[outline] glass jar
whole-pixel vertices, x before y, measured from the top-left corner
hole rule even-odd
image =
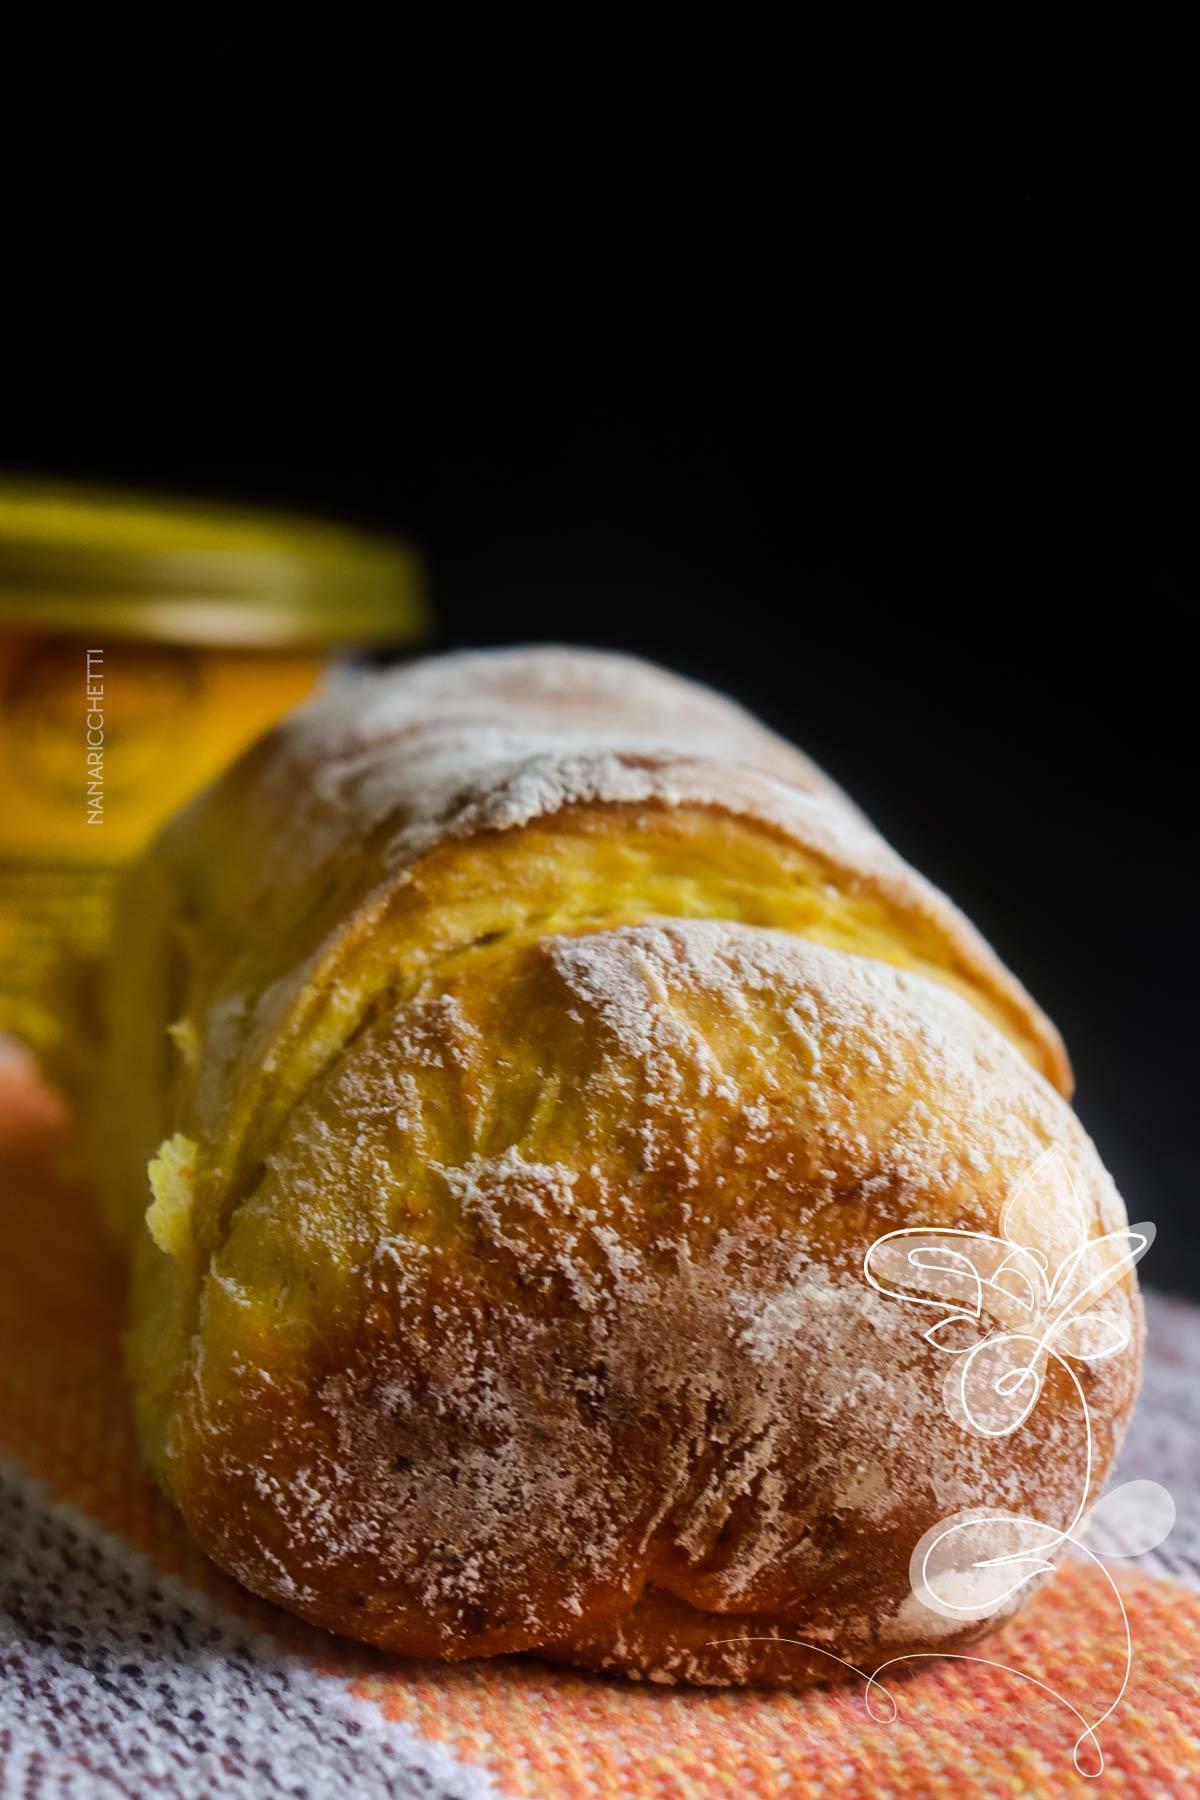
[[[47,981],[65,946],[86,952],[102,944],[113,877],[172,811],[317,684],[332,657],[369,646],[408,644],[422,633],[427,619],[420,562],[402,544],[315,522],[80,490],[7,483],[0,486],[0,1029],[40,1047],[53,1037]]]

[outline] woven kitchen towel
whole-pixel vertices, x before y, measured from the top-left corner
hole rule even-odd
[[[1069,1562],[1019,1619],[986,1643],[986,1661],[928,1661],[888,1684],[899,1711],[891,1724],[871,1716],[861,1682],[797,1695],[641,1687],[510,1658],[453,1667],[390,1659],[310,1629],[243,1592],[197,1553],[177,1517],[139,1468],[118,1357],[122,1281],[83,1196],[51,1174],[59,1123],[52,1101],[12,1062],[0,1065],[0,1778],[3,1795],[459,1796],[661,1796],[689,1800],[708,1795],[925,1797],[1114,1794],[1176,1800],[1200,1793],[1200,1313],[1184,1303],[1150,1296],[1150,1354],[1145,1393],[1123,1457],[1121,1476],[1160,1480],[1174,1492],[1179,1522],[1160,1550],[1115,1574],[1133,1638],[1133,1673],[1120,1704],[1098,1733],[1106,1767],[1095,1780],[1077,1773],[1071,1755],[1080,1727],[1065,1703],[1094,1718],[1118,1691],[1126,1662],[1122,1607],[1101,1568]]]

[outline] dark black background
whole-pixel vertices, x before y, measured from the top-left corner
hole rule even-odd
[[[503,395],[455,393],[417,409],[403,382],[364,391],[337,425],[260,433],[235,423],[200,439],[177,427],[118,450],[98,426],[33,437],[6,460],[22,472],[106,479],[313,509],[410,533],[430,555],[439,646],[552,639],[632,649],[727,689],[812,753],[854,796],[894,845],[963,907],[1060,1025],[1076,1066],[1079,1108],[1137,1219],[1154,1219],[1160,1235],[1143,1272],[1156,1285],[1200,1293],[1200,1240],[1193,1197],[1197,994],[1193,764],[1195,559],[1184,447],[1168,391],[1156,412],[1115,413],[1113,370],[1097,348],[1073,357],[1069,389],[1044,354],[1032,379],[1021,336],[974,345],[972,373],[956,384],[954,354],[942,356],[936,401],[915,350],[899,390],[814,348],[821,393],[748,368],[716,397],[698,360],[685,399],[584,395],[573,373],[534,409],[519,383]]]

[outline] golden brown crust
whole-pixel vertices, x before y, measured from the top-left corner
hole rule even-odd
[[[1070,1384],[1054,1376],[1018,1444],[965,1434],[941,1405],[941,1357],[921,1336],[923,1321],[865,1286],[862,1257],[880,1233],[913,1222],[995,1231],[1004,1195],[1045,1148],[1063,1145],[1094,1225],[1119,1222],[1119,1202],[1069,1112],[1012,1048],[959,1000],[920,978],[780,935],[706,921],[545,941],[503,968],[471,964],[368,1029],[293,1115],[261,1185],[239,1209],[204,1286],[201,1330],[176,1402],[167,1466],[171,1486],[200,1539],[243,1580],[328,1626],[414,1653],[467,1656],[540,1646],[596,1663],[714,1679],[761,1667],[742,1647],[702,1653],[695,1634],[807,1636],[848,1659],[879,1645],[909,1593],[908,1555],[927,1527],[962,1508],[995,1504],[1065,1524],[1083,1469],[1084,1429]],[[1129,1359],[1091,1374],[1102,1459],[1133,1393]],[[700,1613],[684,1642],[654,1637],[658,1588]],[[797,1671],[773,1650],[761,1668]]]
[[[111,1011],[135,1124],[107,1157],[112,1218],[138,1210],[129,1172],[161,1136],[194,1140],[158,1178],[154,1238],[136,1231],[132,1367],[147,1453],[203,1544],[246,1584],[323,1624],[393,1649],[455,1657],[524,1649],[661,1679],[805,1681],[903,1645],[951,1645],[979,1632],[916,1607],[908,1559],[925,1530],[963,1509],[997,1506],[1067,1525],[1082,1473],[1081,1390],[1051,1361],[1037,1409],[1012,1438],[965,1432],[942,1404],[946,1357],[921,1335],[928,1320],[867,1283],[863,1257],[880,1234],[914,1224],[995,1234],[1006,1196],[1041,1153],[1058,1145],[1092,1234],[1121,1228],[1122,1205],[1073,1115],[1039,1071],[1064,1079],[1056,1035],[964,921],[812,775],[809,792],[737,763],[655,745],[583,751],[555,710],[596,680],[523,652],[501,669],[474,657],[456,688],[452,658],[370,704],[289,725],[169,831],[131,884]],[[1136,1387],[1139,1310],[1128,1278],[1099,1307],[1132,1347],[1083,1366],[1098,1472],[1109,1465]],[[809,778],[798,754],[688,689],[702,728]],[[516,683],[551,743],[530,751],[528,707],[495,739]],[[1061,1224],[1050,1192],[1030,1249],[1054,1247]],[[479,737],[464,726],[471,706],[496,709]],[[457,692],[463,717],[438,713]]]
[[[856,934],[822,939],[905,962],[966,992],[1065,1094],[1071,1091],[1071,1070],[1056,1029],[956,908],[898,857],[811,763],[724,700],[628,658],[533,650],[441,658],[306,708],[253,748],[229,774],[174,820],[128,879],[111,962],[110,1034],[91,1101],[106,1215],[122,1234],[138,1228],[145,1158],[169,1128],[184,1128],[228,1148],[255,1081],[289,1037],[315,1045],[311,1015],[342,987],[344,1033],[356,1028],[393,966],[347,981],[346,960],[375,933],[412,934],[419,899],[449,915],[452,896],[439,883],[473,848],[526,833],[540,851],[539,829],[556,821],[564,837],[629,815],[636,830],[648,811],[692,820],[702,812],[760,834],[767,865],[785,865],[798,904],[765,920],[822,937],[811,899],[826,888],[856,916]],[[578,873],[568,856],[536,899],[536,914],[584,912]],[[722,896],[730,918],[760,919],[761,870],[747,873],[743,894]],[[511,860],[503,868],[471,871],[498,898],[519,899]],[[176,1056],[165,1033],[183,1018],[195,1033],[194,1055]],[[658,910],[671,913],[694,902],[658,893]],[[448,927],[428,949],[439,957],[455,949]],[[491,930],[497,922],[477,915],[462,930]],[[646,916],[636,905],[610,922]],[[597,898],[594,923],[606,922],[603,898]]]

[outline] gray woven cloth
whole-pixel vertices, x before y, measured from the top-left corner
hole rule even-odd
[[[374,1704],[353,1699],[340,1680],[324,1678],[265,1638],[257,1638],[176,1580],[156,1575],[142,1556],[0,1464],[0,1793],[22,1799],[66,1795],[95,1800],[108,1796],[253,1797],[289,1796],[296,1800],[385,1795],[404,1800],[480,1800],[496,1791],[484,1773],[461,1765],[444,1749],[387,1720]]]
[[[1176,1522],[1162,1545],[1139,1559],[1139,1567],[1170,1576],[1200,1590],[1200,1307],[1191,1301],[1144,1290],[1147,1319],[1147,1355],[1141,1396],[1109,1487],[1133,1480],[1153,1480],[1168,1488],[1176,1504]]]

